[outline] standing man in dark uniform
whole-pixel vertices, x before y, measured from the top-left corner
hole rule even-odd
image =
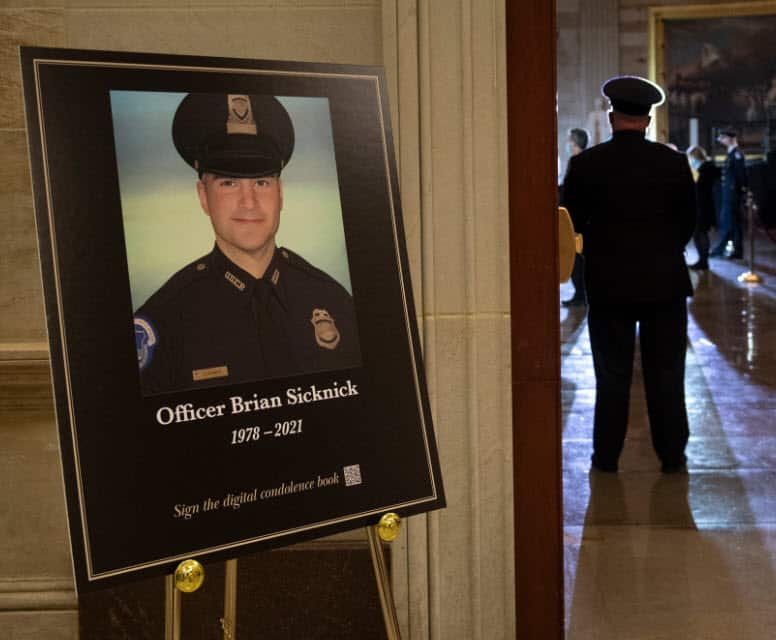
[[[584,259],[579,253],[575,253],[574,262],[571,276],[571,280],[574,287],[574,294],[571,298],[561,301],[563,307],[586,306],[586,299],[584,277]],[[574,157],[587,148],[589,137],[587,133],[584,129],[576,128],[571,128],[569,132],[567,147],[570,157]],[[560,204],[565,207],[565,200],[563,194],[563,185],[561,185],[560,192]]]
[[[203,212],[209,217],[215,234],[214,250],[177,272],[138,309],[134,321],[141,385],[145,394],[242,382],[360,366],[360,354],[354,307],[351,296],[339,283],[288,249],[277,247],[274,239],[279,227],[283,196],[280,174],[293,154],[294,127],[285,108],[273,96],[225,94],[189,94],[181,102],[174,117],[172,135],[177,151],[199,176],[196,189]]]
[[[589,307],[588,324],[596,378],[596,390],[592,466],[599,471],[616,472],[626,433],[636,331],[637,325],[653,446],[666,473],[686,468],[685,448],[689,435],[684,393],[684,377],[687,340],[687,317],[686,298],[693,292],[683,252],[694,228],[696,212],[695,191],[690,169],[685,157],[665,145],[645,140],[651,106],[665,100],[661,88],[642,78],[626,76],[609,79],[601,89],[611,102],[609,117],[613,133],[611,139],[572,158],[565,178],[564,199],[577,229],[584,237],[585,276]]]
[[[741,259],[743,254],[741,206],[747,187],[748,182],[744,155],[738,147],[736,131],[730,128],[720,130],[717,141],[726,147],[727,155],[722,171],[721,198],[717,242],[710,252],[709,257],[726,257],[730,259]],[[733,248],[730,254],[725,255],[725,249],[728,241],[732,241]]]

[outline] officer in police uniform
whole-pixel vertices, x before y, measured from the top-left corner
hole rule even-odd
[[[645,139],[651,106],[663,102],[664,94],[658,86],[642,78],[625,76],[608,79],[601,91],[611,102],[609,117],[613,133],[610,139],[571,158],[564,184],[564,202],[584,240],[585,278],[588,301],[588,323],[596,380],[592,467],[603,472],[616,472],[627,429],[630,389],[637,324],[653,446],[665,472],[685,469],[686,460],[684,452],[689,434],[684,392],[684,376],[687,341],[687,297],[693,293],[683,251],[693,232],[696,212],[694,184],[686,157],[665,145]]]
[[[177,152],[198,173],[197,191],[203,211],[209,216],[215,235],[214,250],[175,273],[137,312],[134,320],[141,384],[144,394],[228,384],[360,366],[360,355],[354,306],[351,296],[338,282],[290,250],[275,245],[282,204],[281,172],[291,157],[294,145],[294,127],[284,107],[273,96],[226,94],[189,94],[181,101],[173,120],[172,135]]]
[[[742,259],[743,253],[741,207],[746,192],[748,181],[744,154],[738,149],[737,133],[734,129],[727,127],[720,130],[716,140],[726,147],[727,154],[721,175],[721,196],[717,242],[709,254],[710,257],[725,257],[731,259]],[[732,251],[729,255],[725,255],[725,249],[728,241],[732,241],[733,247]]]

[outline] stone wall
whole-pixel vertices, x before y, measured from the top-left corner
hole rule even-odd
[[[76,639],[78,602],[73,590],[54,422],[48,378],[48,361],[19,76],[18,44],[41,46],[386,65],[400,172],[405,228],[431,398],[449,505],[443,512],[410,518],[391,555],[394,586],[404,639],[447,637],[500,639],[514,637],[514,567],[511,507],[512,503],[508,212],[506,180],[505,40],[503,0],[253,0],[43,0],[35,3],[6,0],[0,9],[0,143],[4,170],[0,182],[0,215],[6,231],[0,239],[0,549],[0,637]]]
[[[77,600],[73,587],[70,554],[67,540],[63,491],[49,378],[45,322],[37,254],[18,55],[18,45],[117,50],[238,57],[292,59],[341,63],[380,64],[382,60],[382,6],[379,0],[341,1],[305,0],[241,2],[237,0],[79,0],[30,2],[6,0],[0,8],[0,148],[3,170],[0,179],[0,218],[5,232],[0,236],[0,489],[0,638],[71,640],[78,637]],[[153,599],[163,603],[163,590]],[[126,637],[145,637],[131,632]],[[99,636],[108,639],[107,630]]]

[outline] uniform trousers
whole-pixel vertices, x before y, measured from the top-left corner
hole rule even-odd
[[[723,194],[720,207],[718,233],[716,243],[711,252],[711,256],[718,256],[723,255],[728,241],[732,241],[734,254],[741,255],[743,250],[742,235],[742,221],[739,203],[734,194]]]
[[[576,252],[571,276],[571,280],[575,290],[573,299],[584,302],[586,299],[584,275],[584,257],[580,254]]]
[[[593,444],[596,465],[608,470],[615,470],[624,444],[627,428],[636,331],[638,324],[642,368],[653,448],[665,466],[682,465],[685,461],[684,452],[689,435],[684,389],[684,380],[687,339],[687,314],[686,299],[663,302],[612,304],[590,303],[588,315],[588,324],[596,378],[596,395]]]
[[[698,258],[697,262],[702,265],[708,264],[709,253],[710,249],[710,242],[708,230],[702,230],[696,227],[696,228],[693,234],[693,240],[698,254]]]

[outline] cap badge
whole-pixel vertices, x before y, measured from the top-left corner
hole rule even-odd
[[[227,94],[228,108],[228,116],[226,124],[227,134],[244,134],[257,135],[257,128],[252,111],[250,98],[247,95]]]
[[[236,288],[241,291],[245,290],[246,286],[242,281],[229,271],[225,271],[225,279],[229,282]]]
[[[312,313],[311,322],[314,326],[316,342],[321,347],[326,349],[333,350],[338,346],[341,337],[333,319],[327,310],[315,308]]]

